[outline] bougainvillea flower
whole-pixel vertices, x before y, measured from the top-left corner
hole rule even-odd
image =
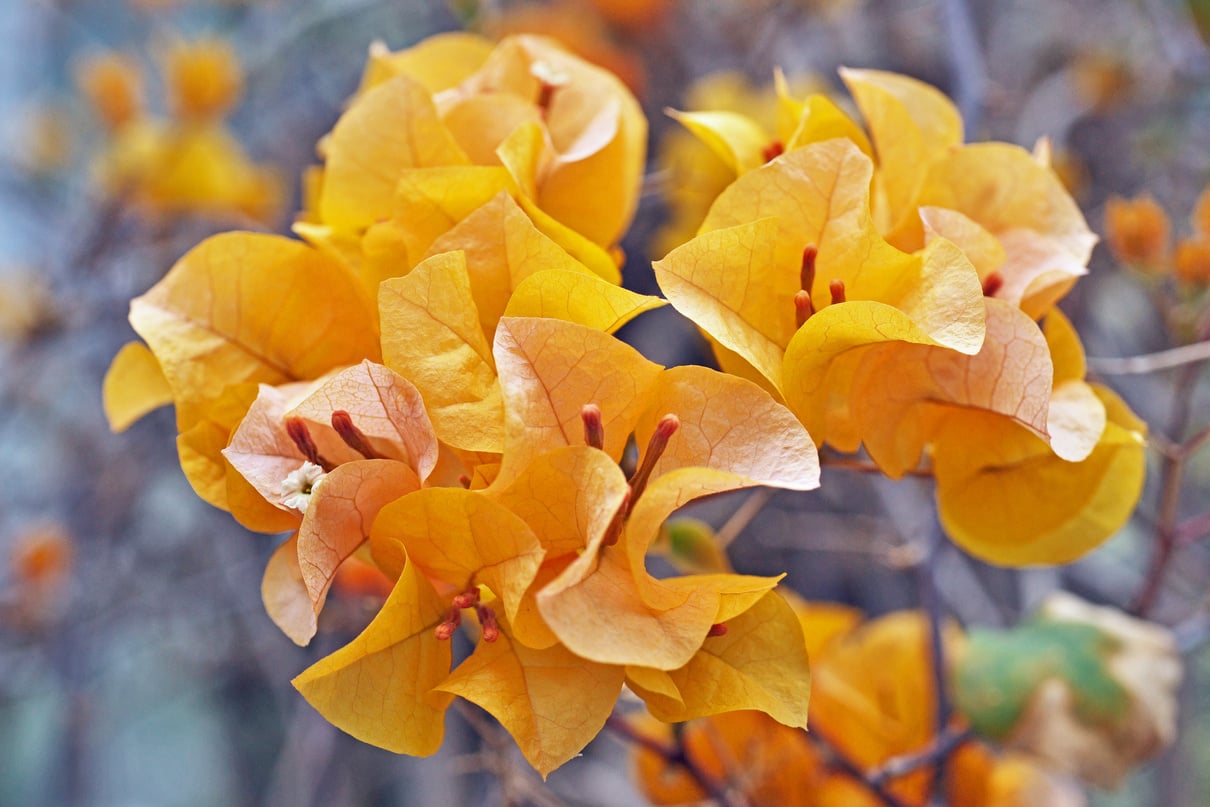
[[[153,289],[131,302],[130,320],[136,332],[144,339],[162,373],[176,407],[182,467],[197,493],[209,503],[227,510],[228,480],[228,467],[220,452],[256,396],[256,385],[315,379],[335,369],[380,356],[373,305],[348,269],[306,245],[275,236],[231,232],[208,239],[186,254]],[[146,362],[122,362],[113,366],[106,383],[125,388],[146,378]],[[144,384],[143,409],[163,401],[163,387]]]
[[[200,215],[221,220],[272,222],[280,213],[283,193],[281,179],[273,170],[253,162],[231,132],[218,123],[183,126],[149,119],[141,119],[120,130],[96,162],[95,173],[98,184],[109,194],[123,197],[148,215],[159,216]]]
[[[370,534],[375,564],[400,581],[382,613],[358,640],[304,673],[295,684],[333,723],[370,742],[410,753],[430,753],[440,741],[440,715],[451,693],[474,701],[500,719],[531,762],[544,774],[574,755],[601,729],[625,680],[642,681],[670,714],[692,716],[739,708],[761,709],[785,724],[804,726],[809,679],[801,629],[795,613],[771,590],[779,579],[717,573],[657,580],[646,570],[645,553],[667,514],[698,496],[764,483],[804,490],[818,484],[814,445],[792,414],[752,383],[693,366],[665,371],[604,332],[557,319],[504,317],[496,327],[494,356],[505,413],[503,462],[486,488],[417,490],[382,508]],[[432,656],[425,632],[447,639],[473,608],[482,638],[475,653],[444,680],[449,651]],[[392,689],[387,714],[368,707],[400,670],[418,671],[427,687]],[[631,432],[647,447],[629,480],[618,465]],[[344,688],[362,680],[353,699]]]
[[[114,52],[103,52],[82,60],[75,68],[75,82],[80,93],[90,106],[97,117],[112,131],[118,131],[140,118],[143,111],[143,75],[138,62],[129,56]]]
[[[503,452],[503,407],[491,345],[502,314],[547,317],[578,322],[610,333],[638,314],[663,304],[658,298],[636,294],[601,279],[537,228],[506,192],[469,215],[431,245],[430,256],[407,275],[382,281],[379,297],[384,363],[418,385],[441,441],[464,451]]]
[[[175,117],[183,121],[204,122],[223,118],[238,103],[243,92],[243,74],[236,51],[230,42],[217,38],[204,38],[191,42],[175,42],[170,45],[164,57],[163,71],[168,98],[168,105]]]
[[[325,162],[317,209],[300,232],[345,253],[376,230],[399,242],[405,266],[396,275],[419,262],[433,232],[402,250],[414,225],[417,182],[436,196],[421,192],[421,201],[438,201],[438,210],[448,215],[452,203],[466,214],[506,188],[519,198],[541,228],[573,252],[597,250],[598,258],[611,261],[601,250],[618,241],[635,213],[645,154],[646,122],[636,101],[615,77],[567,52],[549,40],[532,36],[507,37],[485,56],[466,35],[418,45],[434,59],[412,58],[410,52],[377,55],[363,88],[322,145]],[[459,66],[460,59],[477,62],[469,73]],[[419,219],[430,228],[434,217],[422,212]],[[582,238],[592,247],[572,248]],[[501,170],[468,173],[473,168]]]
[[[787,152],[835,137],[846,138],[877,162],[872,182],[872,216],[877,229],[894,246],[914,252],[938,234],[956,243],[965,251],[982,248],[980,261],[971,254],[987,293],[1020,307],[1036,319],[1046,312],[1084,272],[1095,240],[1079,210],[1044,157],[1003,142],[963,145],[963,125],[955,106],[935,88],[911,78],[883,71],[843,69],[841,74],[863,116],[869,135],[823,95],[813,95],[799,103],[783,92],[782,113],[792,121],[778,126],[794,135],[778,141]],[[730,153],[741,172],[759,165],[751,122],[703,112],[685,123],[720,154]]]
[[[1063,461],[1036,433],[1011,420],[988,417],[972,411],[956,413],[943,426],[932,449],[939,515],[948,534],[965,549],[991,562],[1018,565],[1030,563],[1065,563],[1080,557],[1115,533],[1128,519],[1141,494],[1145,467],[1145,426],[1108,387],[1085,384],[1084,351],[1072,326],[1056,309],[1047,314],[1043,329],[1054,364],[1054,388],[1050,407],[1077,404],[1068,414],[1072,429],[1083,427],[1096,442],[1089,456],[1078,462]],[[1086,403],[1090,392],[1100,403],[1106,415],[1099,422]]]
[[[228,504],[237,519],[253,518],[266,502],[281,511],[296,533],[273,553],[261,589],[269,615],[295,642],[305,645],[316,632],[316,620],[338,568],[366,541],[379,508],[422,486],[438,462],[438,443],[417,389],[386,367],[366,361],[317,382],[262,387],[222,454],[259,495],[261,501],[229,491]]]
[[[863,345],[917,343],[973,355],[981,349],[985,332],[983,294],[973,266],[952,244],[940,239],[915,256],[888,245],[875,230],[869,206],[872,163],[854,144],[838,139],[795,150],[734,182],[717,200],[697,237],[655,264],[657,279],[670,302],[702,327],[723,348],[718,351],[723,369],[763,378],[763,383],[787,397],[817,441],[827,440],[852,451],[858,438],[847,420],[847,386],[852,372],[829,372],[830,361]],[[784,364],[789,360],[818,362],[821,366],[804,377]],[[817,389],[797,389],[807,383]]]
[[[830,762],[829,754],[812,741],[812,733],[818,733],[861,769],[872,770],[892,757],[929,747],[933,698],[926,622],[920,613],[898,613],[861,625],[861,613],[837,605],[795,601],[816,675],[823,677],[814,686],[811,734],[777,723],[766,714],[753,711],[727,712],[682,725],[679,744],[697,768],[757,804],[800,805],[804,807],[877,807],[885,802],[856,778]],[[995,755],[979,746],[968,743],[947,759],[945,785],[937,787],[955,807],[1016,807],[1023,804],[1083,806],[1080,792],[1021,755]],[[694,804],[708,797],[698,782],[670,760],[636,744],[634,759],[640,789],[656,804]],[[926,804],[926,783],[934,772],[926,768],[889,779],[885,784],[903,805]],[[635,725],[645,735],[665,742],[671,739],[671,728],[649,720]],[[944,634],[948,652],[960,646],[962,635],[950,625]]]

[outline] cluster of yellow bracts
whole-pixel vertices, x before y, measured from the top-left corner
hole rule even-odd
[[[143,340],[122,350],[106,379],[106,408],[117,429],[164,402],[176,405],[181,465],[198,494],[254,530],[292,533],[271,558],[262,589],[269,614],[295,642],[309,642],[338,568],[357,556],[395,580],[392,594],[362,636],[301,674],[294,684],[330,721],[366,741],[404,753],[429,754],[441,745],[445,709],[460,696],[495,714],[543,774],[577,754],[601,729],[624,684],[672,721],[749,708],[790,726],[805,726],[809,680],[800,621],[774,589],[779,579],[720,573],[655,579],[645,561],[661,524],[675,509],[700,496],[762,484],[803,491],[819,485],[818,446],[865,452],[892,478],[922,467],[935,475],[941,519],[952,538],[974,554],[1005,564],[1070,561],[1100,543],[1127,519],[1142,486],[1142,425],[1111,392],[1086,383],[1079,338],[1053,306],[1083,272],[1095,238],[1041,155],[1002,144],[962,145],[961,119],[938,91],[902,76],[854,70],[843,74],[866,121],[863,128],[826,97],[781,97],[778,133],[726,112],[680,116],[738,175],[714,203],[697,236],[655,264],[664,296],[708,335],[723,370],[659,367],[609,334],[633,317],[666,301],[622,289],[617,245],[633,217],[643,179],[647,122],[621,82],[539,37],[518,36],[497,43],[453,33],[396,53],[374,49],[360,89],[320,148],[294,239],[251,233],[219,234],[187,253],[158,285],[132,303],[131,323]],[[452,670],[451,638],[465,615],[476,649]],[[624,457],[632,434],[640,455]]]

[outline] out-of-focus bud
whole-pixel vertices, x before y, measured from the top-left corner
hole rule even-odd
[[[170,106],[174,115],[179,119],[190,121],[203,121],[221,119],[239,100],[243,90],[243,76],[237,55],[229,42],[219,39],[203,39],[188,43],[183,42],[173,45],[167,53],[164,63],[164,74]]]
[[[1105,214],[1105,233],[1109,247],[1118,260],[1144,270],[1155,271],[1161,270],[1168,254],[1171,227],[1169,219],[1162,207],[1149,194],[1131,199],[1112,197],[1107,204]]]
[[[681,517],[668,520],[663,526],[653,549],[665,554],[670,562],[682,572],[693,574],[727,573],[732,570],[723,550],[719,547],[714,530],[706,523],[691,517]]]
[[[1184,283],[1193,286],[1202,286],[1210,284],[1210,234],[1182,241],[1177,246],[1174,258],[1174,271],[1178,279]]]
[[[1009,632],[973,632],[956,666],[955,699],[978,733],[1013,748],[1030,752],[1095,785],[1109,787],[1118,785],[1134,766],[1161,751],[1175,738],[1175,691],[1181,677],[1181,664],[1173,636],[1165,628],[1129,617],[1113,608],[1094,607],[1070,595],[1058,594],[1049,599],[1033,620]]]
[[[139,65],[131,58],[115,52],[105,52],[85,59],[78,64],[75,71],[75,81],[80,93],[103,123],[111,130],[118,130],[135,120],[142,112],[143,79]]]
[[[1207,186],[1198,197],[1190,217],[1190,223],[1195,234],[1199,236],[1210,237],[1210,186]]]

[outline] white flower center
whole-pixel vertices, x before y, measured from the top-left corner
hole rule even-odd
[[[298,469],[292,472],[281,482],[280,489],[283,505],[301,512],[306,512],[313,490],[326,475],[321,467],[309,461],[304,461]]]

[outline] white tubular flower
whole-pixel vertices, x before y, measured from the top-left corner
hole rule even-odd
[[[304,461],[298,469],[292,472],[281,482],[280,489],[283,505],[301,512],[305,512],[309,504],[311,495],[315,488],[326,475],[321,467],[309,461]]]

